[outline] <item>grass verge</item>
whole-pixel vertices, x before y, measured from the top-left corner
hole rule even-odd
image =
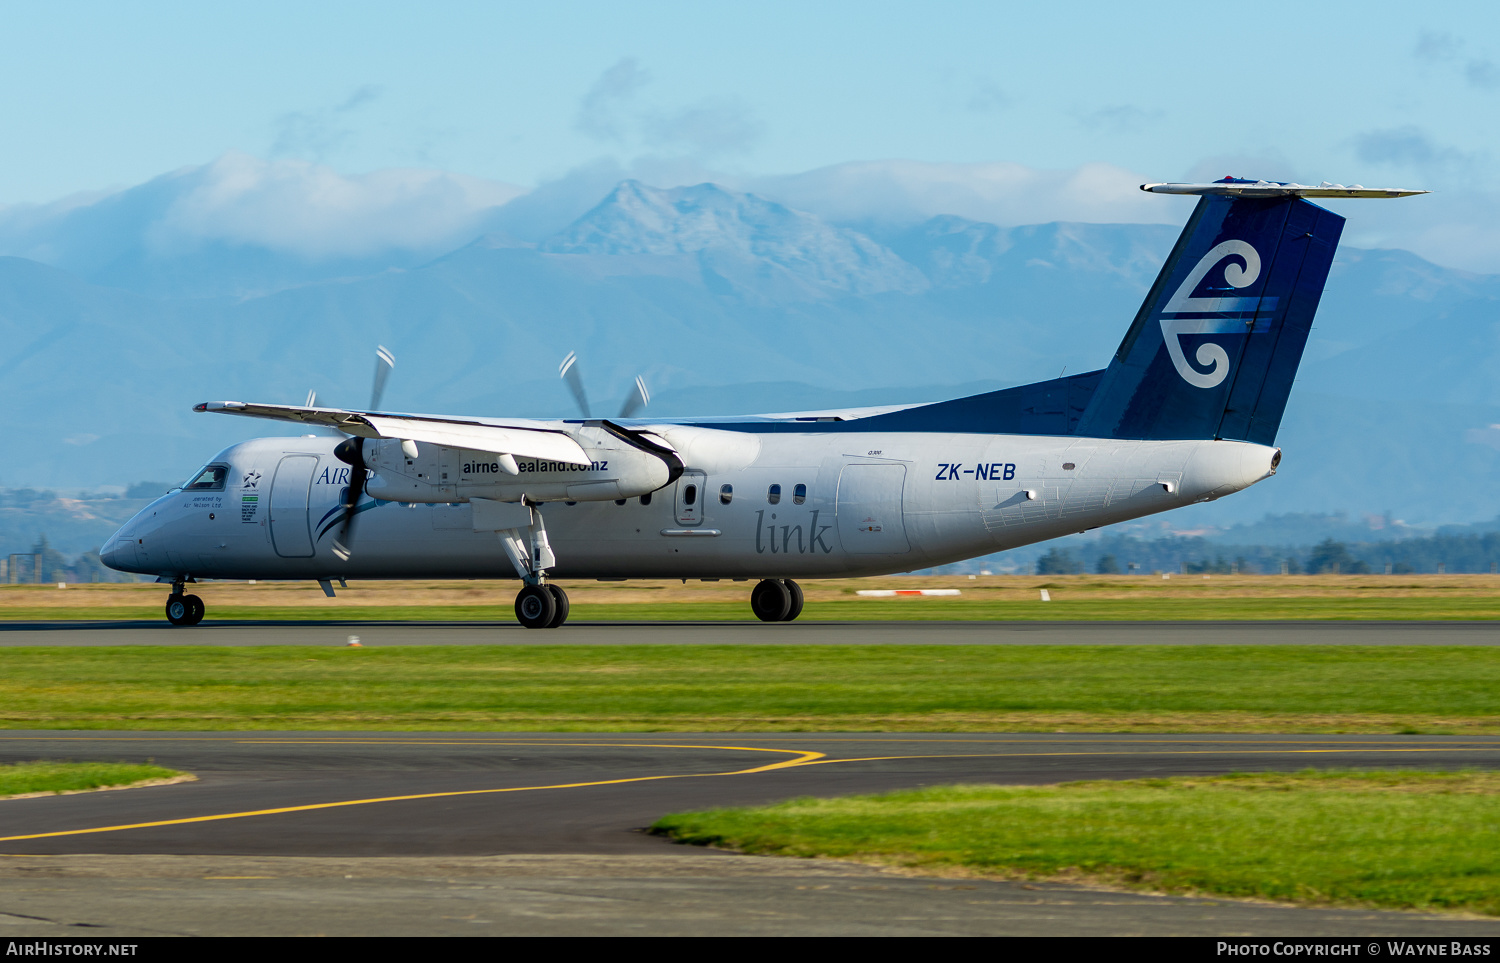
[[[493,647],[20,647],[0,649],[0,728],[237,730],[311,729],[578,731],[832,731],[1408,732],[1473,734],[1500,732],[1500,649],[1490,647],[1226,646],[535,646]]]
[[[800,620],[815,621],[1296,620],[1500,620],[1500,575],[1400,576],[1174,576],[1070,576],[897,576],[886,578],[810,580],[802,584],[808,604]],[[313,582],[207,582],[193,586],[206,604],[208,620],[461,620],[513,622],[514,581],[437,581],[354,582],[328,599]],[[634,580],[627,583],[564,581],[575,621],[754,621],[748,605],[749,583]],[[166,587],[139,583],[70,585],[62,592],[52,586],[0,585],[0,620],[161,620]],[[860,589],[957,588],[961,596],[933,598],[861,598]],[[1040,601],[1040,589],[1048,590],[1050,602]]]
[[[992,876],[1088,881],[1138,889],[1323,904],[1500,914],[1500,831],[1495,818],[1500,799],[1500,773],[1309,772],[1076,783],[1037,787],[955,786],[835,799],[800,799],[779,805],[672,815],[657,822],[651,831],[687,842],[761,854],[854,858],[922,870]]]
[[[0,766],[0,798],[29,794],[74,792],[108,788],[120,788],[141,783],[175,779],[185,775],[177,771],[148,764],[34,761]]]

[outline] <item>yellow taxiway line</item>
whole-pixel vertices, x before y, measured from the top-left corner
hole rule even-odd
[[[719,745],[626,743],[617,742],[491,741],[468,740],[456,743],[433,740],[349,740],[334,738],[328,739],[240,739],[224,741],[259,744],[373,744],[399,742],[436,745],[467,745],[720,750],[786,754],[794,757],[751,768],[722,772],[669,774],[546,785],[437,792],[320,803],[80,829],[0,837],[0,842],[16,841],[122,831],[402,801],[588,787],[689,778],[744,775],[817,765],[881,761],[975,758],[1010,758],[1137,755],[1133,753],[1092,750],[983,753],[955,753],[860,757],[829,759],[824,752],[794,749]],[[1500,749],[1498,743],[1455,743],[1419,746],[1375,746],[1365,743],[1311,748],[1244,749],[1223,747],[1187,750],[1157,750],[1151,755],[1237,755],[1361,753],[1367,754],[1444,752],[1456,747]],[[1170,744],[1171,740],[1138,740],[1150,744]],[[830,741],[862,741],[848,738]],[[993,740],[1012,743],[1024,740]],[[1271,744],[1295,745],[1268,740]]]
[[[718,749],[753,752],[792,754],[795,758],[756,767],[726,772],[673,774],[547,785],[439,792],[320,803],[99,827],[0,837],[1,842],[70,836],[189,824],[390,802],[598,786],[650,781],[717,776],[747,775],[796,766],[822,758],[824,753],[799,750],[734,746],[659,745],[635,744],[637,748],[685,749]],[[597,746],[598,744],[581,743],[560,745]]]

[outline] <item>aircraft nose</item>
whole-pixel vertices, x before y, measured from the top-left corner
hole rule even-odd
[[[129,572],[137,571],[139,561],[137,551],[138,540],[148,526],[142,525],[139,516],[124,525],[101,546],[99,553],[100,560],[107,567],[118,571]]]
[[[106,567],[119,571],[131,571],[136,564],[135,539],[123,528],[100,549],[100,560]]]

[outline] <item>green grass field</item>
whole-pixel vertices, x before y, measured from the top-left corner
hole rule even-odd
[[[346,729],[590,731],[1146,731],[1500,733],[1500,649],[1486,647],[1134,646],[537,646],[481,647],[49,647],[0,649],[0,728],[112,729]]]
[[[1220,620],[1500,620],[1500,575],[1410,576],[1088,576],[1072,576],[912,576],[808,581],[802,584],[808,601],[800,621],[1008,621],[1090,620],[1167,621]],[[192,586],[207,604],[207,620],[268,620],[513,621],[514,582],[458,581],[354,582],[329,599],[312,582],[209,582]],[[565,581],[575,621],[755,621],[748,604],[750,583],[646,580],[623,583]],[[0,585],[0,620],[161,620],[166,587],[138,583],[73,585],[61,592],[53,586]],[[861,598],[858,590],[904,587],[959,589],[961,596],[936,598]],[[1041,602],[1041,589],[1048,590],[1051,601]]]
[[[178,771],[146,764],[35,761],[0,766],[0,798],[35,793],[57,793],[126,786],[149,781],[170,779],[184,775]]]
[[[801,799],[779,805],[672,815],[661,819],[652,830],[688,842],[763,854],[856,858],[930,871],[1098,882],[1168,892],[1500,915],[1500,773],[1343,772],[1310,772],[1081,783],[1036,787],[956,786],[836,799]]]

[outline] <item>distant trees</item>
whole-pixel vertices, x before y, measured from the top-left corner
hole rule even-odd
[[[1075,559],[1067,549],[1060,549],[1053,547],[1046,554],[1039,558],[1036,564],[1036,571],[1038,575],[1062,575],[1077,574],[1083,571],[1083,565]]]
[[[1133,536],[1104,534],[1095,540],[1065,542],[1066,547],[1048,546],[1042,556],[1021,555],[1016,561],[1033,558],[1036,574],[1074,574],[1087,571],[1103,574],[1131,571],[1206,574],[1354,574],[1434,574],[1440,565],[1449,574],[1500,572],[1500,530],[1487,530],[1475,525],[1468,531],[1451,531],[1423,537],[1358,541],[1329,536],[1314,545],[1217,542],[1199,536],[1168,536],[1149,540]],[[994,566],[1004,570],[1003,562]]]
[[[1352,556],[1344,543],[1336,541],[1330,537],[1317,545],[1308,556],[1307,571],[1314,574],[1365,574],[1370,572],[1370,567],[1367,563]]]
[[[40,570],[42,582],[65,581],[71,576],[71,567],[67,558],[51,546],[46,535],[42,533],[32,548],[32,553],[37,556],[36,560]]]
[[[58,582],[74,583],[89,582],[127,582],[144,580],[142,576],[118,572],[105,567],[100,559],[98,549],[89,550],[71,559],[53,546],[45,534],[40,534],[28,552],[8,553],[1,555],[0,583],[43,584]]]

